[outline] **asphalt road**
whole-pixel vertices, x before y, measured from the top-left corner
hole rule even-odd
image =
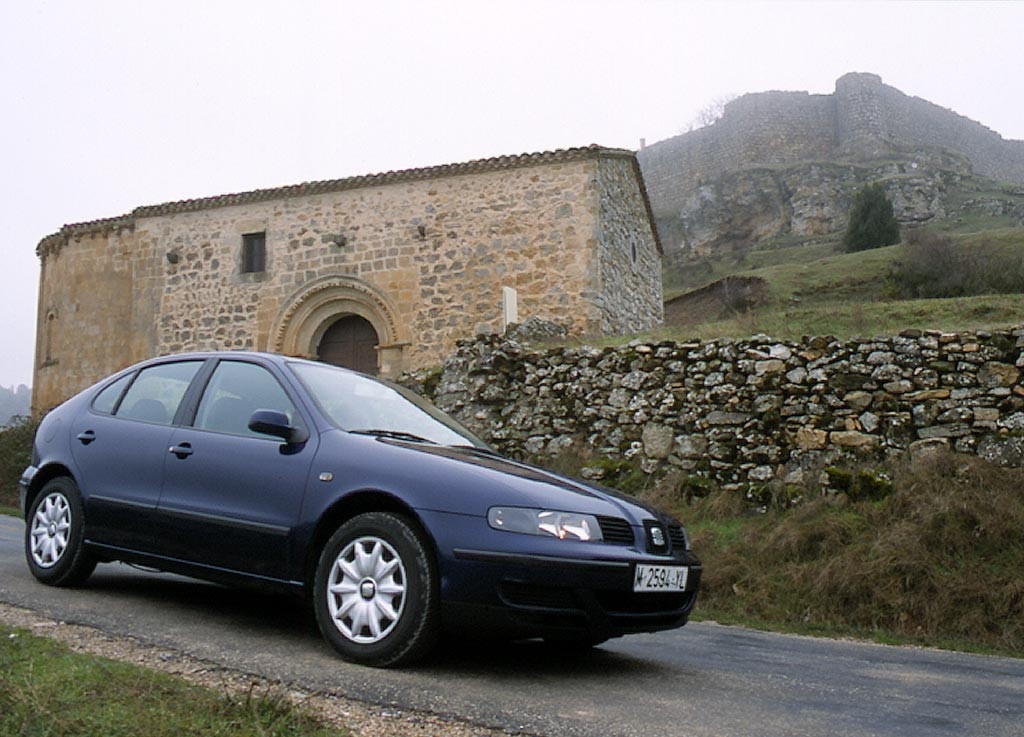
[[[170,575],[140,572],[120,564],[100,565],[84,589],[57,590],[35,583],[23,561],[21,521],[0,515],[0,600],[67,621],[133,637],[245,672],[377,704],[429,711],[487,726],[548,736],[737,737],[877,735],[999,737],[1024,735],[1024,661],[1019,660],[762,633],[741,628],[695,623],[673,632],[628,637],[613,641],[581,657],[565,657],[536,642],[504,646],[447,644],[429,663],[409,670],[383,671],[350,665],[335,657],[298,601],[223,588]]]

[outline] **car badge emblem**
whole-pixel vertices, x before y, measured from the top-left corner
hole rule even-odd
[[[652,527],[650,530],[651,541],[655,547],[661,547],[665,545],[665,537],[661,527]]]

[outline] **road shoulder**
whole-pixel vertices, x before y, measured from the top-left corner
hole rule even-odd
[[[139,665],[172,674],[200,686],[243,696],[250,692],[277,693],[293,703],[302,705],[333,726],[346,729],[358,737],[498,737],[507,733],[420,712],[384,708],[330,694],[309,691],[202,660],[172,649],[144,644],[132,638],[112,635],[96,628],[52,619],[26,608],[0,603],[0,623],[9,628],[18,628],[61,642],[72,650]]]

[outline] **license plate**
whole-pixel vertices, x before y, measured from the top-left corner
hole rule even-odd
[[[636,565],[633,588],[634,592],[655,591],[685,591],[688,575],[688,568],[676,566]]]

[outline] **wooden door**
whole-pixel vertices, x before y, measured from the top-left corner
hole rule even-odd
[[[324,362],[356,370],[371,375],[376,375],[378,371],[377,354],[376,347],[379,341],[377,333],[371,323],[359,315],[348,315],[334,322],[323,335],[318,348],[318,359]]]

